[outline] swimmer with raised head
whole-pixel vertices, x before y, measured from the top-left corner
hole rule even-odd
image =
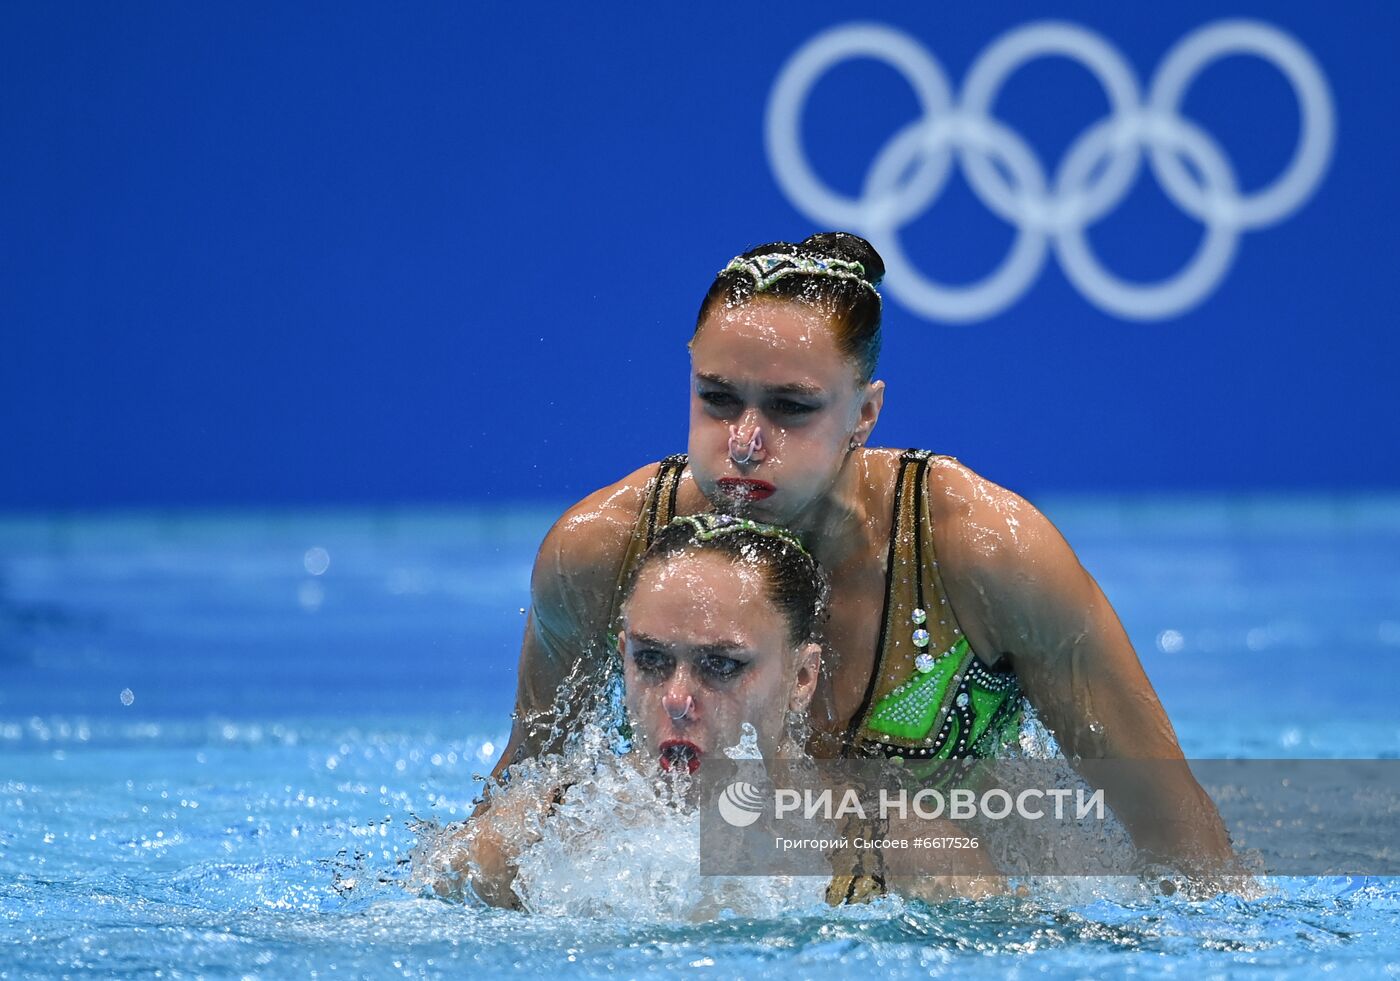
[[[644,467],[572,507],[548,533],[535,564],[512,736],[494,772],[558,747],[613,669],[623,589],[639,556],[674,516],[719,510],[787,527],[829,571],[832,595],[823,666],[813,697],[809,751],[820,757],[851,755],[897,757],[917,766],[953,757],[995,756],[1015,736],[1025,698],[1070,759],[1149,759],[1172,764],[1093,775],[1145,858],[1192,872],[1215,871],[1233,858],[1217,809],[1186,768],[1174,732],[1110,603],[1051,522],[1032,505],[951,458],[926,451],[868,447],[887,392],[874,375],[880,342],[882,260],[866,241],[850,234],[831,233],[761,246],[733,259],[716,277],[703,300],[692,342],[689,452]],[[931,353],[927,385],[910,401],[937,416],[962,396],[965,404],[994,391],[994,381],[944,365]]]

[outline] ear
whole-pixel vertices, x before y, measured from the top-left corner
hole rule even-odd
[[[885,384],[881,379],[866,383],[860,405],[856,431],[852,437],[864,446],[867,442],[882,410],[885,391]]]
[[[796,670],[792,689],[789,700],[789,710],[796,712],[805,712],[814,696],[820,673],[821,657],[821,645],[814,643],[810,643],[800,647],[796,653]]]
[[[617,637],[617,650],[619,657],[625,661],[626,645],[626,634],[625,630],[619,630]]]

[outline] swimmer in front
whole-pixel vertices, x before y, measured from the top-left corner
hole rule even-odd
[[[746,725],[752,737],[745,750],[767,759],[801,759],[805,717],[818,682],[822,649],[818,639],[828,609],[826,575],[793,535],[781,529],[729,515],[705,514],[676,518],[658,534],[625,583],[622,624],[616,646],[623,665],[624,699],[634,741],[626,763],[667,782],[702,769],[707,761],[744,741]],[[449,860],[452,873],[434,883],[440,895],[457,895],[467,889],[491,905],[520,908],[520,898],[512,887],[517,861],[571,787],[512,783],[489,794],[487,804],[457,834],[457,847]]]

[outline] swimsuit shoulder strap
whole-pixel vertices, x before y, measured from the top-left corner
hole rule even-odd
[[[612,641],[618,630],[621,614],[622,591],[635,565],[660,530],[666,527],[675,515],[677,495],[681,477],[688,463],[688,454],[674,454],[661,461],[654,476],[648,481],[644,493],[642,506],[635,522],[613,594],[612,605],[608,622]]]
[[[893,511],[887,557],[884,596],[874,667],[860,707],[853,717],[847,736],[848,745],[857,742],[865,732],[872,705],[881,694],[899,682],[895,680],[902,673],[903,661],[911,662],[917,651],[900,656],[900,625],[897,621],[901,614],[907,619],[910,608],[919,602],[916,598],[912,604],[899,594],[912,591],[917,598],[923,588],[918,573],[919,514],[922,501],[923,473],[930,455],[927,451],[907,450],[901,456],[895,480]]]
[[[886,593],[875,667],[861,707],[848,734],[848,744],[857,752],[899,756],[909,759],[990,754],[1019,713],[1019,686],[1013,671],[988,670],[969,645],[950,605],[934,548],[934,531],[928,491],[928,470],[934,453],[910,450],[901,456],[886,578]]]

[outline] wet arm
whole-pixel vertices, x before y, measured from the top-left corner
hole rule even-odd
[[[596,693],[606,674],[610,653],[604,649],[617,579],[640,502],[643,470],[624,481],[598,492],[568,511],[549,532],[536,558],[531,581],[531,600],[518,668],[517,695],[510,740],[492,771],[497,780],[509,765],[560,749],[589,694]]]
[[[1144,765],[1081,766],[1084,777],[1104,791],[1106,799],[1146,857],[1192,871],[1214,870],[1233,859],[1229,841],[1215,805],[1190,774],[1172,727],[1126,633],[1105,595],[1049,520],[1017,496],[1005,491],[985,496],[971,510],[966,524],[976,540],[966,548],[980,616],[997,652],[1009,654],[1029,700],[1071,760],[1159,761]]]
[[[542,618],[532,604],[527,620],[518,672],[516,699],[510,740],[493,768],[492,777],[498,780],[510,765],[548,753],[559,751],[573,717],[574,703],[568,696],[568,692],[583,691],[595,681],[583,654],[585,643],[583,638],[552,632],[541,623]]]
[[[433,890],[443,898],[462,899],[471,894],[491,906],[517,910],[522,906],[514,888],[519,857],[525,848],[540,838],[540,824],[561,796],[560,790],[544,797],[511,789],[494,798],[491,809],[475,815],[453,833],[438,855],[442,871],[433,878]]]

